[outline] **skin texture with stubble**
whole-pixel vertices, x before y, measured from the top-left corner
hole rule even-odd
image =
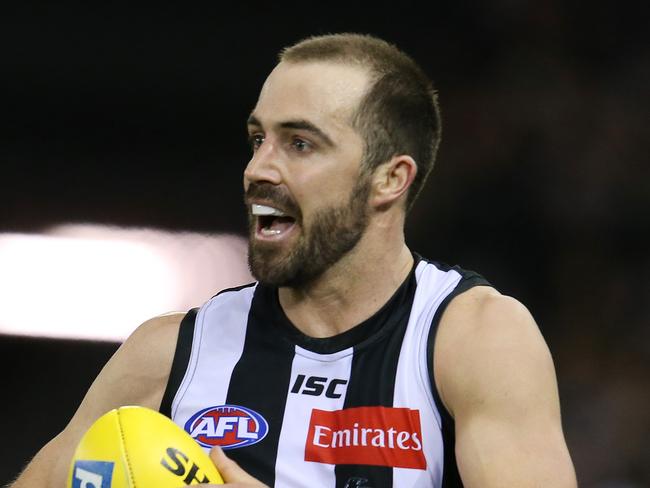
[[[306,285],[321,275],[324,271],[337,262],[358,243],[368,224],[367,200],[370,189],[369,180],[365,174],[361,174],[347,201],[338,206],[327,207],[319,210],[313,215],[311,223],[306,227],[300,216],[300,210],[290,197],[280,189],[267,184],[252,184],[247,190],[247,198],[261,198],[284,208],[292,209],[296,219],[296,224],[302,227],[303,231],[289,250],[284,250],[272,243],[260,242],[254,239],[257,223],[248,208],[250,233],[248,259],[250,269],[254,277],[262,283],[277,286],[297,287]]]
[[[331,73],[324,77],[319,65],[279,65],[268,78],[248,122],[248,128],[253,154],[244,176],[245,198],[250,222],[249,265],[254,276],[263,283],[291,289],[305,289],[323,277],[324,273],[340,267],[342,260],[358,247],[368,228],[371,174],[363,169],[363,138],[350,127],[354,110],[368,87],[369,75],[365,69],[327,64]],[[282,224],[269,225],[269,217],[254,215],[250,209],[256,203],[280,210],[287,216]],[[307,78],[319,83],[304,83]]]

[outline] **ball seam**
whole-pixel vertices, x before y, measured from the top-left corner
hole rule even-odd
[[[129,477],[131,484],[131,488],[136,488],[135,477],[134,477],[130,461],[128,454],[128,450],[126,448],[126,443],[124,431],[121,420],[121,413],[119,407],[117,410],[117,418],[122,445],[122,449],[124,458],[125,459]]]

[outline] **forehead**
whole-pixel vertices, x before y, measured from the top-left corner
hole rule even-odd
[[[280,123],[284,120],[305,119],[319,125],[349,125],[350,118],[366,90],[369,79],[369,73],[361,67],[331,62],[307,62],[293,63],[281,62],[271,73],[265,82],[254,110],[253,115],[265,125]]]

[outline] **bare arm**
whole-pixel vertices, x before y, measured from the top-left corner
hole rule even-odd
[[[41,488],[51,487],[60,488],[65,484],[71,459],[77,444],[84,433],[96,419],[111,409],[126,405],[139,405],[158,410],[170,371],[182,314],[168,314],[150,320],[141,325],[124,343],[104,367],[90,388],[74,416],[63,431],[42,448],[11,487],[16,488]]]
[[[443,318],[436,342],[435,360],[436,381],[443,400],[456,422],[456,455],[459,471],[466,487],[576,487],[575,473],[562,432],[559,401],[554,368],[550,353],[530,313],[516,300],[501,295],[491,288],[481,287],[470,290],[453,301]]]

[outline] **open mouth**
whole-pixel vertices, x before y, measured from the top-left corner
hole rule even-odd
[[[257,223],[256,230],[256,236],[263,239],[274,240],[282,239],[289,234],[296,224],[296,219],[283,211],[274,207],[257,204],[251,204],[251,212],[256,218]]]

